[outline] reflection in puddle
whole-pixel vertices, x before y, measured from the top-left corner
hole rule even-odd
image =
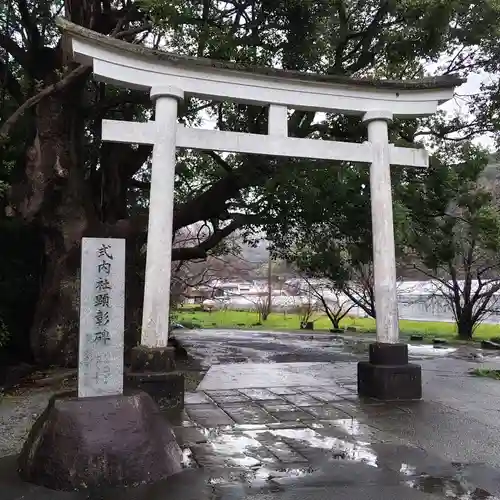
[[[276,468],[270,469],[264,466],[257,471],[255,477],[262,480],[269,480],[286,477],[287,478],[298,478],[303,477],[314,472],[314,470],[312,467],[290,468]]]
[[[328,425],[332,426],[348,436],[357,437],[368,437],[373,430],[366,424],[361,422],[356,419],[335,419],[337,420],[330,421]],[[317,423],[319,429],[319,426],[325,427],[321,423]]]
[[[488,492],[471,484],[465,480],[460,480],[452,478],[440,477],[436,477],[428,475],[421,476],[404,482],[404,484],[410,487],[426,493],[444,495],[445,498],[450,498],[458,500],[500,500],[500,498],[492,495]]]
[[[265,451],[260,443],[255,439],[247,435],[239,434],[222,433],[221,429],[217,432],[207,432],[208,443],[214,454],[221,456],[228,465],[240,467],[247,467],[252,468],[260,466],[264,462],[270,462],[274,461],[274,457],[270,458],[264,453]]]
[[[214,452],[229,458],[231,462],[238,466],[247,467],[253,467],[261,465],[261,461],[249,455],[253,453],[251,451],[261,447],[259,442],[246,436],[226,435],[228,434],[220,436],[215,440],[210,443],[213,448]]]
[[[402,463],[404,464],[401,464],[400,473],[406,476],[414,476],[416,473],[416,467],[406,464]]]
[[[279,462],[276,452],[297,452],[307,457],[310,450],[317,449],[326,451],[330,461],[335,460],[346,460],[384,469],[384,456],[378,456],[366,436],[366,425],[355,420],[347,419],[328,423],[343,433],[345,437],[324,436],[312,428],[265,428],[255,425],[233,427],[229,426],[204,431],[213,457],[219,457],[227,467],[222,475],[210,478],[209,483],[215,485],[236,481],[251,484],[272,485],[277,483],[281,484],[283,479],[290,478],[295,480],[317,472],[317,463],[315,468],[296,460],[289,466]],[[409,460],[398,461],[396,470],[401,474],[401,484],[424,493],[434,495],[438,498],[446,498],[460,500],[500,500],[500,498],[464,479],[462,469],[453,463],[455,471],[451,477],[421,473],[413,462],[419,458],[408,456]],[[183,454],[183,462],[186,467],[197,466],[189,451],[185,450]],[[241,467],[234,477],[230,467]],[[400,457],[403,450],[398,446],[395,456]],[[318,423],[318,429],[326,429],[327,425]],[[393,455],[389,449],[389,458]]]
[[[454,353],[458,349],[453,347],[441,347],[443,346],[436,347],[432,345],[414,345],[408,344],[409,357],[415,357],[422,358],[431,357],[429,358],[444,356]]]
[[[336,459],[342,459],[362,462],[373,467],[377,467],[377,456],[368,443],[359,441],[354,444],[338,438],[322,436],[311,429],[272,429],[274,430],[246,432],[247,434],[257,438],[259,434],[265,433],[269,433],[274,436],[284,438],[302,443],[307,445],[311,448],[318,448],[332,451]]]
[[[182,450],[182,467],[185,468],[191,468],[196,467],[196,463],[193,457],[192,451],[188,448],[186,448]]]

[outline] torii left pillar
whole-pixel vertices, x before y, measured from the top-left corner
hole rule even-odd
[[[184,399],[184,375],[175,371],[175,349],[168,345],[169,333],[169,316],[173,223],[177,120],[178,102],[184,98],[184,92],[174,86],[152,87],[150,95],[155,104],[155,117],[152,141],[153,147],[146,262],[145,283],[141,337],[141,344],[131,350],[131,372],[127,375],[130,384],[149,393],[163,409],[182,408]]]

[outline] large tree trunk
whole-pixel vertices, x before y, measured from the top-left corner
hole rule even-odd
[[[84,136],[76,103],[81,101],[81,86],[53,96],[39,105],[36,118],[37,129],[33,144],[28,151],[25,171],[27,177],[21,185],[25,187],[19,206],[25,219],[35,218],[42,227],[45,244],[45,270],[39,298],[30,335],[31,347],[36,361],[41,365],[76,366],[78,350],[81,237],[85,236],[102,237],[127,237],[126,256],[125,344],[127,349],[137,344],[140,338],[140,328],[142,317],[142,302],[144,282],[144,256],[140,254],[144,238],[138,233],[130,234],[110,233],[109,228],[120,218],[125,216],[126,212],[103,202],[99,203],[92,197],[91,184],[84,177],[84,157],[80,142]],[[114,158],[113,169],[109,168],[101,161],[102,170],[111,171],[128,166]],[[127,190],[115,178],[113,189]],[[126,198],[122,204],[126,208]]]
[[[85,82],[83,80],[41,101],[35,110],[33,120],[34,126],[32,143],[27,147],[23,180],[12,188],[11,197],[13,208],[27,221],[36,221],[42,229],[45,245],[45,271],[30,336],[31,345],[36,361],[43,365],[56,364],[72,367],[76,363],[77,351],[79,279],[78,275],[80,242],[83,235],[97,225],[97,221],[91,198],[87,191],[83,168],[82,140],[84,136],[82,114],[79,107]],[[54,72],[45,82],[58,77]]]
[[[474,324],[472,317],[472,312],[464,308],[462,311],[462,313],[458,319],[457,322],[458,337],[463,340],[471,340],[473,336]]]

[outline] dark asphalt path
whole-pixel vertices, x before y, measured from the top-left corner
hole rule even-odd
[[[327,362],[334,362],[357,361],[366,357],[368,350],[368,343],[375,339],[374,335],[363,335],[359,334],[338,336],[325,334],[305,334],[275,332],[214,329],[200,330],[181,330],[175,330],[175,335],[187,348],[190,354],[206,368],[216,364],[249,363]],[[410,350],[410,357],[415,360],[441,358],[455,354],[457,350],[453,347],[435,348],[430,345],[411,345]]]

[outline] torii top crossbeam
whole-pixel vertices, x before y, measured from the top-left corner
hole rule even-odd
[[[74,55],[79,62],[93,66],[95,79],[133,89],[147,90],[166,85],[183,89],[185,95],[210,100],[232,100],[243,103],[262,105],[274,104],[296,109],[364,115],[367,111],[383,109],[389,111],[396,117],[409,117],[430,115],[434,113],[437,105],[447,101],[453,94],[453,90],[461,81],[454,76],[434,77],[417,80],[398,81],[370,79],[359,79],[335,75],[324,75],[260,67],[247,66],[230,62],[184,56],[163,51],[151,49],[105,36],[59,18],[56,23],[71,38]]]
[[[394,243],[390,171],[391,164],[419,167],[427,167],[428,159],[424,149],[397,148],[389,144],[387,122],[394,117],[405,118],[432,115],[439,105],[453,97],[454,88],[463,81],[454,76],[435,77],[412,81],[398,81],[363,79],[244,66],[228,62],[182,56],[131,44],[96,33],[59,18],[58,25],[70,41],[75,60],[92,67],[95,79],[128,88],[147,90],[156,102],[155,122],[137,123],[103,120],[103,140],[153,145],[145,292],[142,331],[142,343],[147,346],[165,347],[168,339],[168,320],[175,155],[175,147],[184,147],[272,155],[291,156],[371,163],[370,173],[377,322],[377,341],[384,343],[397,343],[399,334],[398,327]],[[187,128],[177,123],[177,101],[187,95],[214,101],[228,100],[236,102],[268,106],[268,135],[263,135]],[[361,116],[368,125],[368,142],[360,144],[288,137],[287,116],[288,109],[343,113]]]

